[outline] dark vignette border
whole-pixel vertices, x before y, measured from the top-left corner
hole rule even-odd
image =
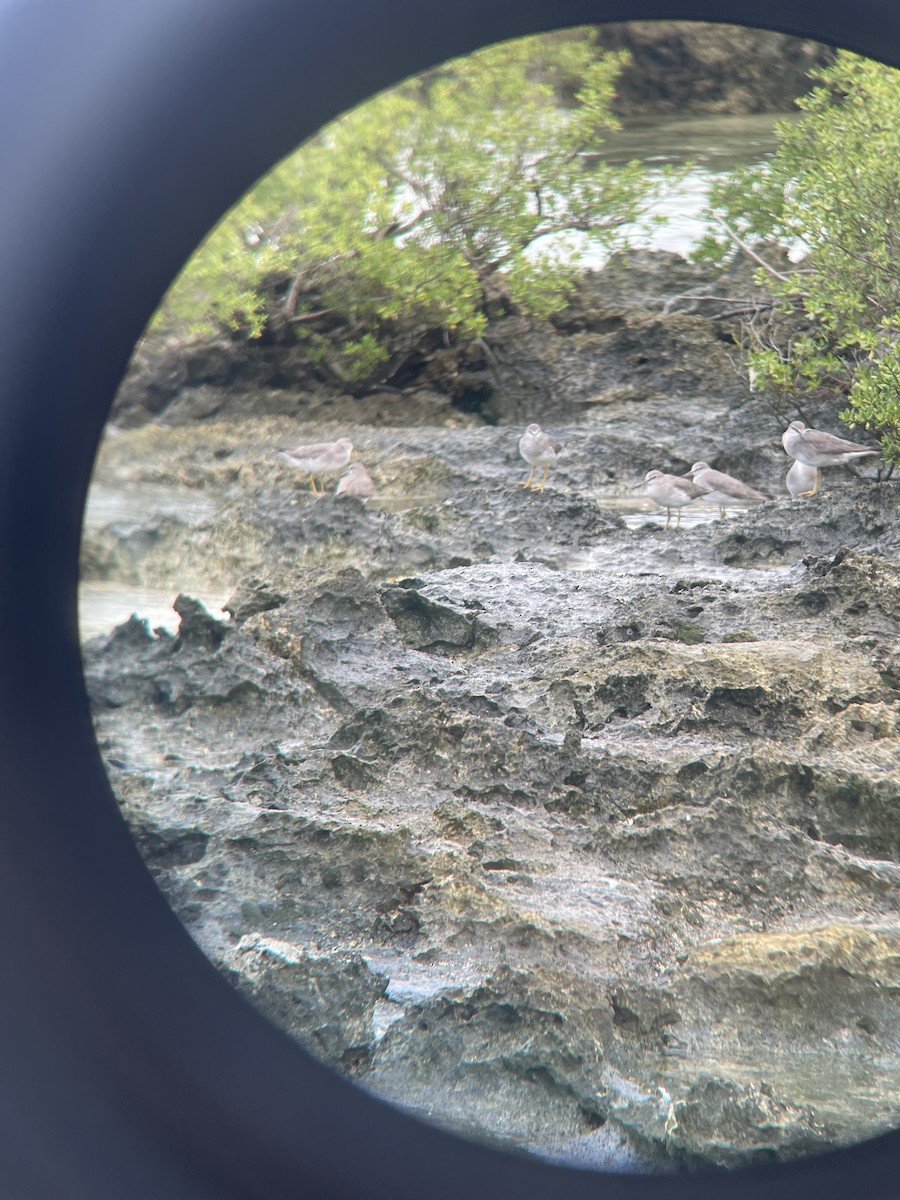
[[[189,1200],[300,1197],[477,1200],[496,1197],[625,1200],[837,1200],[857,1193],[869,1200],[900,1196],[900,1132],[808,1162],[730,1175],[665,1178],[586,1174],[465,1143],[373,1100],[313,1060],[233,993],[190,940],[144,869],[108,787],[93,737],[77,644],[76,605],[81,514],[102,425],[134,342],[180,264],[219,215],[265,170],[326,120],[401,77],[492,41],[556,26],[639,17],[742,22],[816,38],[900,65],[900,18],[894,0],[584,0],[304,0],[8,0],[0,6],[0,694],[0,1195],[11,1200]]]

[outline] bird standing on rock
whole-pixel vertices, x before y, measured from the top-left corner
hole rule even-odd
[[[725,518],[725,505],[744,505],[758,503],[770,498],[736,478],[712,468],[706,462],[700,461],[693,464],[688,473],[695,483],[708,489],[703,498],[708,501],[719,505],[721,518]]]
[[[323,495],[325,490],[323,481],[320,490],[316,486],[316,476],[321,480],[323,476],[339,472],[349,463],[353,449],[352,441],[345,436],[335,441],[302,445],[291,451],[279,451],[279,456],[300,470],[310,474],[311,488],[314,495]]]
[[[679,511],[676,526],[680,525],[682,507],[702,497],[707,497],[709,490],[706,486],[698,484],[687,478],[668,474],[652,469],[645,476],[643,482],[648,496],[658,505],[666,508],[667,518],[664,529],[668,529],[671,517],[671,509],[675,508]]]
[[[879,454],[881,450],[862,447],[858,444],[825,432],[810,429],[802,421],[792,421],[782,436],[782,444],[787,454],[799,462],[815,468],[840,465],[845,465],[858,458]]]
[[[546,480],[564,446],[561,442],[542,431],[538,423],[530,423],[519,441],[519,452],[531,468],[528,479],[519,486],[543,491]],[[532,483],[535,467],[544,467],[544,474],[540,484],[536,485]]]

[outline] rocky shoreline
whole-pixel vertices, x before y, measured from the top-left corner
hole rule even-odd
[[[673,255],[637,254],[594,276],[555,324],[498,323],[487,336],[493,360],[438,353],[405,395],[337,396],[278,381],[276,352],[219,347],[216,372],[184,357],[181,375],[136,364],[95,474],[105,487],[170,486],[214,498],[214,516],[155,515],[91,528],[84,539],[83,576],[199,592],[208,584],[233,589],[225,623],[182,594],[178,635],[154,632],[138,617],[84,647],[100,751],[139,847],[177,912],[205,952],[250,999],[318,1055],[377,1094],[468,1134],[581,1165],[632,1171],[734,1166],[812,1153],[900,1125],[900,837],[897,832],[900,575],[899,484],[831,471],[819,496],[795,503],[784,493],[783,412],[748,389],[724,305],[690,295],[745,296],[750,283],[737,272],[714,283]],[[651,467],[680,472],[701,457],[776,496],[749,512],[678,528],[622,509],[631,484]],[[373,499],[313,498],[272,447],[348,432],[377,485]],[[545,493],[525,492],[516,439],[532,418],[567,444]],[[837,430],[835,398],[822,396],[803,411],[809,423]]]

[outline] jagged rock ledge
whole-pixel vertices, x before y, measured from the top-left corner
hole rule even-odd
[[[562,570],[535,561],[478,563],[377,584],[350,567],[280,592],[259,582],[244,588],[223,625],[183,597],[177,637],[155,636],[137,620],[86,647],[86,668],[102,750],[138,844],[189,930],[240,989],[332,1065],[381,1095],[458,1129],[571,1161],[630,1169],[743,1164],[810,1153],[900,1124],[897,1056],[900,1051],[900,842],[896,818],[899,663],[896,646],[900,568],[872,550],[842,550],[779,569],[747,568],[729,577],[683,562],[633,576],[614,569]],[[707,526],[710,548],[734,534]]]

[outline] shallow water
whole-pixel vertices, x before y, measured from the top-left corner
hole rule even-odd
[[[82,641],[101,634],[107,634],[118,625],[124,623],[134,614],[148,622],[151,629],[162,627],[172,633],[176,633],[181,619],[172,607],[177,595],[177,589],[149,588],[125,584],[115,581],[84,581],[79,587],[79,630]],[[220,619],[229,619],[221,607],[231,593],[230,589],[227,593],[209,591],[196,594],[192,589],[191,594],[202,602],[214,616]]]
[[[217,500],[197,489],[148,482],[126,483],[118,487],[94,483],[89,492],[84,521],[84,529],[99,529],[107,525],[137,525],[158,517],[172,517],[190,525],[199,525],[217,514],[221,505]],[[148,622],[151,629],[161,627],[173,633],[177,631],[180,619],[172,607],[179,590],[177,585],[167,588],[144,587],[115,580],[88,580],[81,582],[79,589],[79,630],[82,641],[101,634],[106,634],[135,614]],[[226,617],[220,607],[230,593],[211,588],[190,591],[218,617]]]
[[[666,510],[658,506],[647,497],[624,496],[596,497],[597,506],[615,511],[622,518],[629,529],[635,529],[649,523],[666,527]],[[673,509],[669,529],[691,528],[720,519],[720,506],[700,500],[683,508],[679,517],[678,511]],[[736,505],[725,509],[725,520],[742,514],[746,510]]]

